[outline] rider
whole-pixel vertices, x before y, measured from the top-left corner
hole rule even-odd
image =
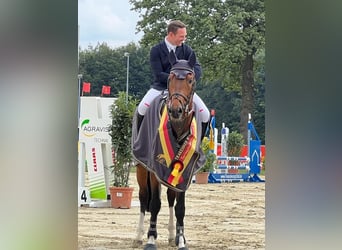
[[[172,49],[174,51],[178,59],[188,59],[191,53],[194,53],[191,47],[184,43],[187,33],[185,24],[178,20],[174,20],[169,23],[167,27],[167,35],[164,40],[153,47],[150,52],[150,62],[154,78],[152,85],[139,104],[138,109],[138,129],[145,114],[152,101],[166,89],[167,89],[167,81],[170,73],[171,65],[168,58],[169,53]],[[203,138],[210,118],[210,114],[208,109],[200,97],[194,92],[193,101],[199,110],[200,116],[196,118],[202,123],[202,134],[201,138]],[[194,67],[196,81],[198,81],[202,74],[202,70],[201,66],[197,61]]]

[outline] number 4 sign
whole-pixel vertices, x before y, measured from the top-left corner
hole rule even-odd
[[[89,192],[88,188],[84,187],[79,187],[78,190],[78,206],[80,207],[82,205],[90,204],[91,200],[90,196],[90,192]]]

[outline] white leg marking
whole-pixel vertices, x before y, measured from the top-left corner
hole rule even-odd
[[[144,233],[144,214],[142,213],[140,213],[139,222],[137,230],[137,233],[136,240],[141,241],[142,241]]]
[[[148,239],[148,240],[147,244],[151,244],[155,245],[155,240],[153,236],[150,236]]]
[[[168,227],[169,235],[168,239],[174,241],[175,237],[175,230],[174,215],[174,211],[173,207],[169,207],[169,220]]]
[[[186,247],[185,246],[184,241],[184,237],[182,236],[179,237],[179,241],[178,248]]]

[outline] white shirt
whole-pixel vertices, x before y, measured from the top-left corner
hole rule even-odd
[[[167,47],[170,53],[171,50],[173,50],[175,53],[176,49],[177,46],[176,45],[172,45],[166,38],[165,36],[165,40],[164,38]]]

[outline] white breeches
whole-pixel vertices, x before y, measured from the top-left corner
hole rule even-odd
[[[162,90],[157,90],[151,87],[145,95],[141,101],[138,106],[138,111],[140,115],[145,115],[146,111],[149,107],[151,102],[159,95],[162,93]],[[200,97],[195,93],[194,92],[193,101],[195,105],[199,110],[199,114],[200,114],[199,120],[202,122],[208,122],[210,117],[210,114],[208,109]]]

